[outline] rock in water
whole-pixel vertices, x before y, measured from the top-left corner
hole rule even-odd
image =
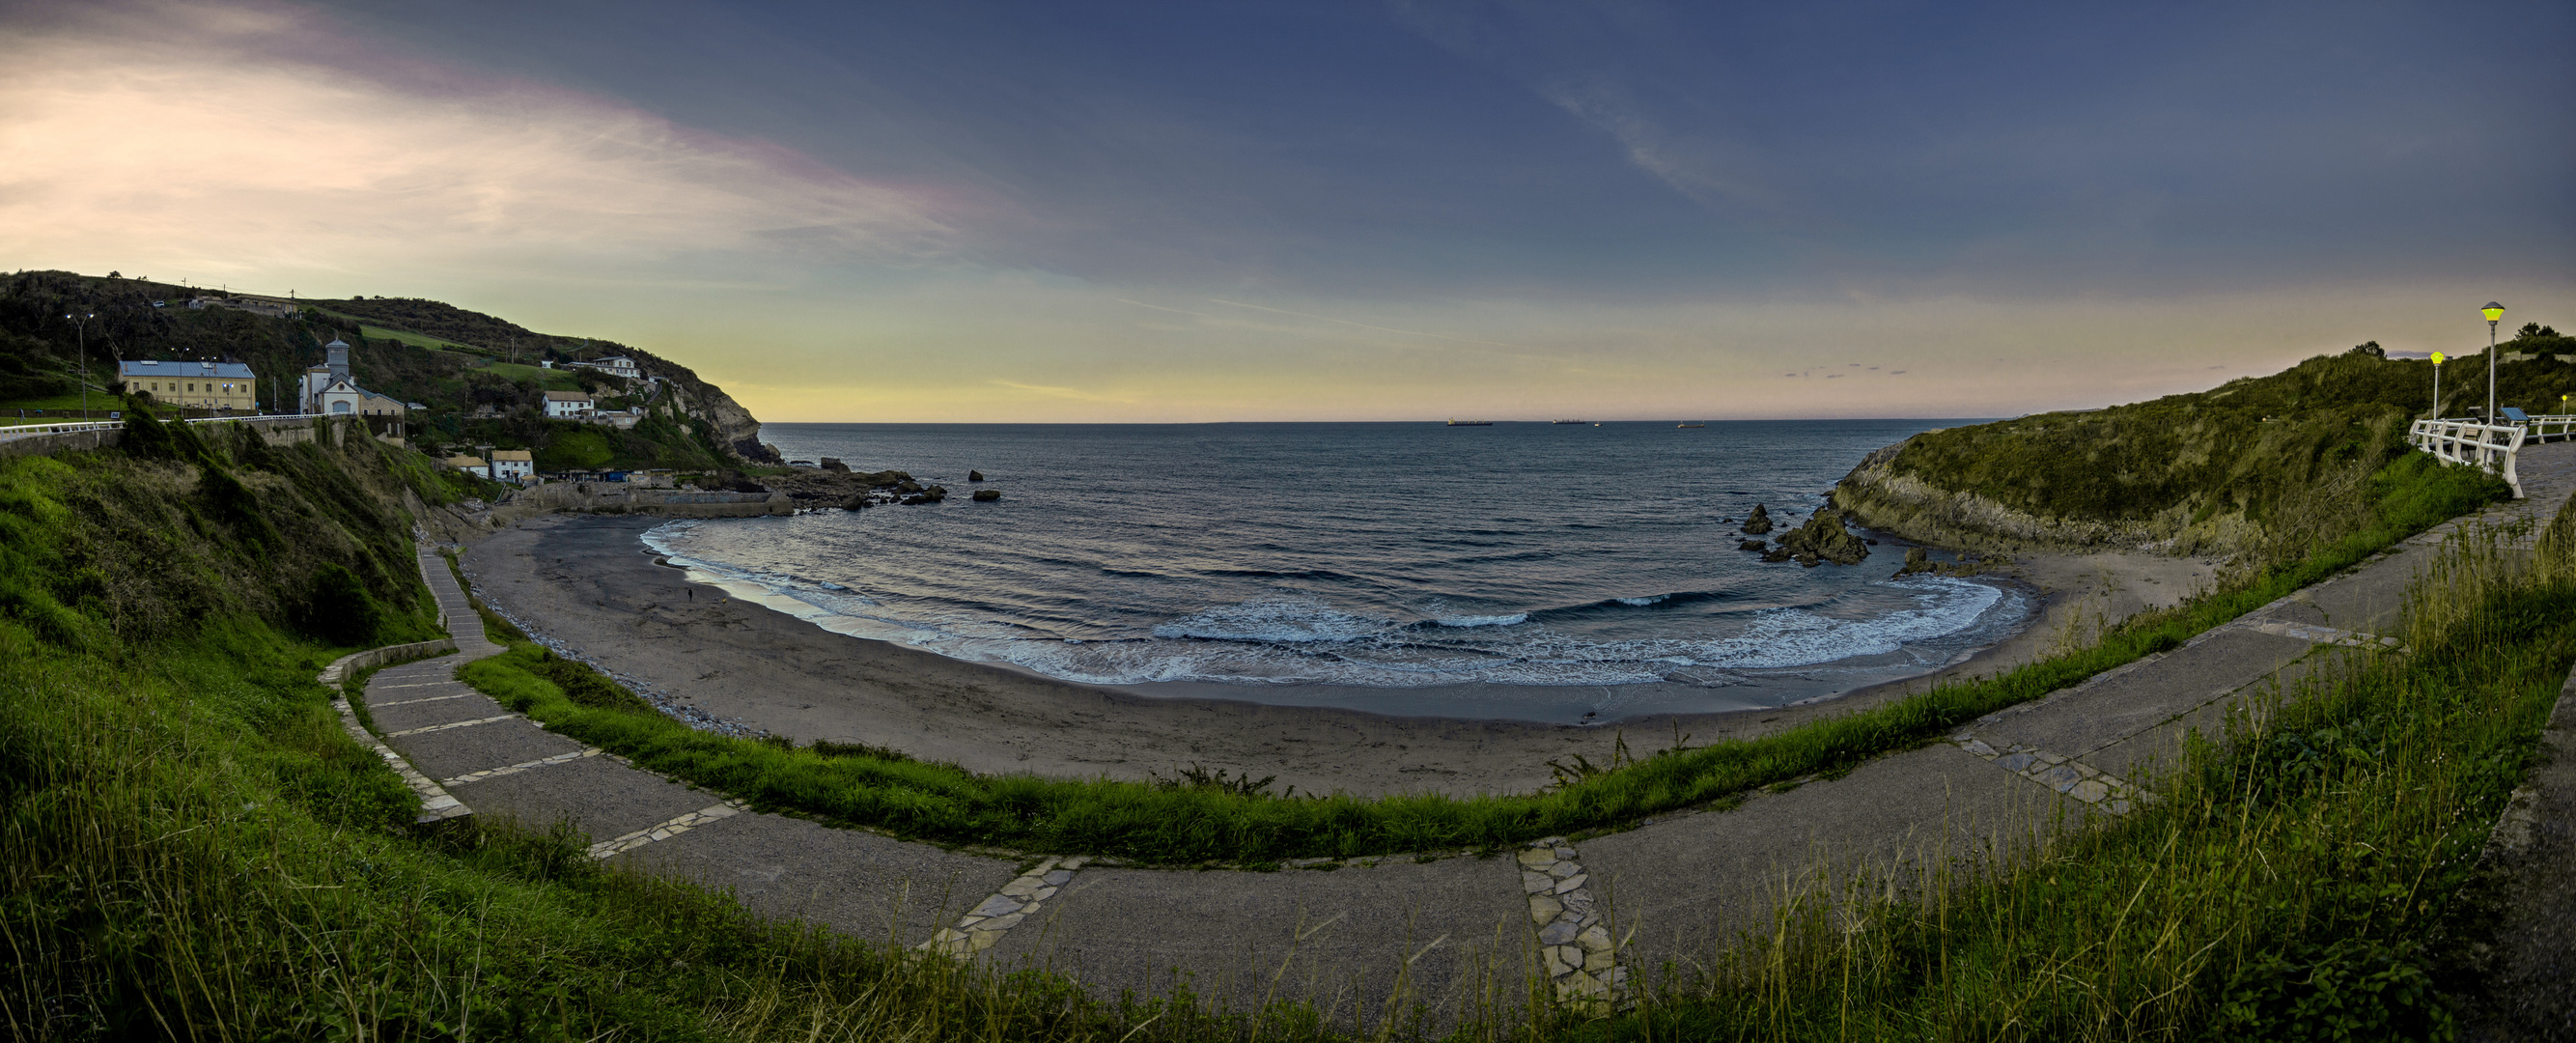
[[[979,470],[970,470],[968,477],[969,482],[981,482],[986,479]]]
[[[1757,504],[1741,527],[1744,534],[1757,536],[1767,534],[1772,530],[1773,524],[1764,505]]]
[[[840,458],[824,457],[819,459],[821,470],[843,473],[850,473],[850,469]]]
[[[1767,549],[1766,544],[1760,540],[1744,540],[1739,542],[1739,549],[1745,551],[1762,552]]]
[[[1857,564],[1868,556],[1869,550],[1865,542],[1845,529],[1842,512],[1827,506],[1820,509],[1799,528],[1780,538],[1780,548],[1801,559],[1810,556],[1843,565]]]
[[[1000,491],[995,489],[985,489],[975,491],[970,498],[975,502],[991,502],[998,501],[1001,497]]]
[[[1936,571],[1937,566],[1930,562],[1927,549],[1919,546],[1908,548],[1905,563],[1897,575],[1901,576]]]

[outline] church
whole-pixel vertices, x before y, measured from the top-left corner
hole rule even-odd
[[[325,346],[326,360],[324,365],[308,368],[300,381],[299,411],[307,414],[346,415],[392,418],[406,417],[408,410],[404,403],[392,397],[365,390],[358,385],[351,374],[348,359],[350,345],[336,338]]]

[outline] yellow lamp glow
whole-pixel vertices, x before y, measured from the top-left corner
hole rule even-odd
[[[2483,317],[2492,324],[2498,322],[2506,309],[2498,303],[2490,302],[2482,310]]]
[[[2431,360],[2435,365],[2439,365],[2445,360],[2445,356],[2439,352],[2434,352],[2431,356]]]

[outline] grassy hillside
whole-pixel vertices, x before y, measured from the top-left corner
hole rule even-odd
[[[413,439],[431,448],[476,446],[534,450],[555,465],[653,467],[714,471],[773,459],[756,440],[757,419],[687,368],[614,343],[532,334],[506,322],[433,302],[362,300],[312,302],[291,318],[224,308],[188,309],[184,302],[202,291],[172,285],[53,272],[20,272],[0,278],[0,410],[78,408],[76,375],[85,338],[64,314],[94,314],[85,334],[95,410],[120,408],[98,396],[114,382],[117,359],[241,361],[260,374],[258,396],[263,409],[292,398],[296,376],[324,360],[323,344],[335,338],[350,343],[353,374],[368,389],[427,406],[408,425]],[[651,416],[625,432],[543,418],[542,394],[548,390],[590,390],[610,408],[638,407]],[[665,382],[630,387],[594,371],[540,368],[540,361],[586,360],[612,354],[628,354]],[[504,330],[520,345],[514,364],[508,342],[490,347],[466,337]]]
[[[2092,411],[2052,413],[1923,434],[1868,459],[1836,491],[1837,502],[1864,524],[1929,542],[1980,548],[2148,546],[2179,553],[2254,554],[2274,561],[2366,524],[2372,488],[2388,484],[2383,468],[2410,465],[2403,437],[2409,420],[2431,410],[2431,363],[2386,359],[2358,348],[2342,356],[2312,358],[2280,374],[2236,380],[2213,390]],[[2504,403],[2554,409],[2559,394],[2576,393],[2576,366],[2550,354],[2502,364],[2498,383]],[[2482,362],[2445,366],[2446,415],[2457,415],[2473,373],[2483,400]]]
[[[147,421],[118,450],[0,460],[0,851],[0,1039],[726,1040],[827,1039],[1154,1041],[1237,1037],[1244,1026],[1178,1002],[1097,1003],[1046,975],[1003,976],[947,958],[759,919],[721,893],[602,869],[569,833],[533,834],[493,821],[415,828],[418,800],[373,752],[348,738],[315,671],[352,648],[424,639],[433,629],[400,504],[449,495],[418,455],[368,439],[276,449],[219,429],[204,441]],[[1318,1034],[1283,1020],[1265,1038],[1295,1040]]]

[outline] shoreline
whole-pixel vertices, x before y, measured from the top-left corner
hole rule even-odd
[[[1695,743],[1756,736],[1899,698],[1947,678],[1997,672],[2044,655],[2089,615],[2112,621],[2188,594],[2187,576],[2212,571],[2198,562],[2138,554],[2032,555],[1998,572],[2037,591],[2034,618],[2013,637],[1933,671],[1791,706],[1691,713],[1651,713],[1586,724],[1392,715],[1338,706],[1288,705],[1219,697],[1207,688],[1162,695],[1080,684],[839,633],[689,579],[680,568],[661,565],[639,535],[664,519],[551,515],[528,519],[467,544],[462,558],[479,596],[612,671],[659,689],[697,713],[806,741],[864,742],[983,773],[1145,781],[1195,766],[1293,785],[1300,791],[1366,796],[1434,791],[1459,796],[1536,790],[1554,781],[1547,762],[1579,755],[1602,764],[1626,730],[1641,733],[1630,749],[1642,757],[1680,733]]]

